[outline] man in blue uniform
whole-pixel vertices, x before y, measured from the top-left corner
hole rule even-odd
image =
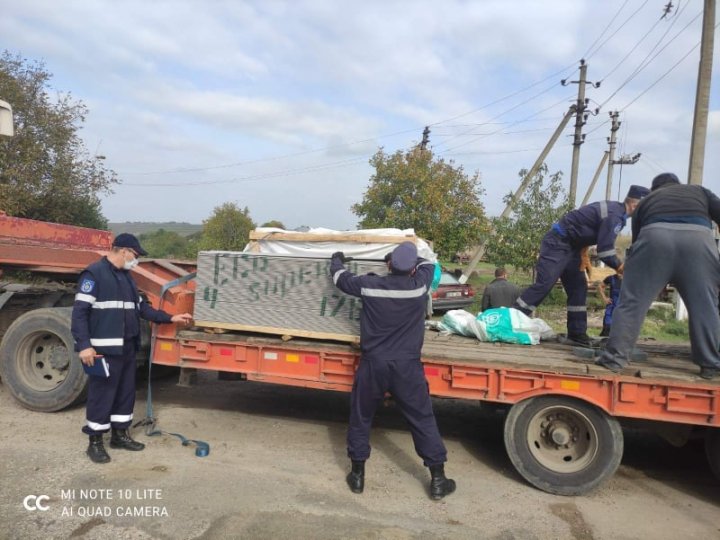
[[[596,363],[615,372],[621,371],[628,363],[628,357],[638,337],[643,321],[652,302],[667,283],[672,281],[688,307],[692,359],[700,368],[700,376],[707,379],[720,378],[720,316],[718,312],[718,284],[720,280],[720,261],[712,230],[712,221],[720,225],[720,198],[700,185],[681,184],[674,173],[663,173],[652,180],[652,192],[637,208],[632,225],[632,244],[629,250],[619,303],[613,315],[614,320],[605,350]]]
[[[431,472],[430,495],[435,501],[455,491],[455,481],[445,478],[444,469],[447,453],[441,438],[434,415],[428,385],[420,359],[424,336],[424,325],[428,293],[434,276],[434,264],[417,256],[417,249],[412,242],[404,242],[394,249],[388,262],[390,274],[383,276],[372,274],[357,276],[345,269],[344,264],[347,260],[342,252],[333,253],[329,271],[336,286],[345,293],[362,298],[363,306],[361,313],[360,332],[361,357],[352,389],[350,423],[347,437],[348,453],[353,466],[347,477],[348,486],[356,494],[364,490],[364,465],[370,454],[369,438],[373,417],[386,392],[391,393],[410,427],[416,451]]]
[[[109,377],[89,376],[86,412],[86,424],[81,430],[89,436],[88,456],[94,463],[106,463],[111,460],[103,445],[103,434],[112,428],[110,447],[136,451],[142,450],[144,445],[132,439],[127,432],[133,417],[135,396],[136,353],[140,344],[140,317],[158,323],[189,323],[193,317],[188,313],[173,315],[153,308],[140,296],[129,271],[138,264],[137,255],[147,255],[134,235],[123,233],[115,238],[111,252],[105,257],[87,267],[80,276],[72,314],[71,330],[80,359],[85,365],[92,366],[97,356],[104,356],[109,368]]]
[[[615,240],[642,198],[650,192],[646,187],[632,185],[629,190],[624,202],[610,201],[601,201],[592,203],[570,212],[553,225],[542,241],[536,269],[536,281],[520,295],[513,306],[529,316],[545,298],[559,278],[567,294],[567,321],[568,339],[585,346],[590,344],[591,340],[587,334],[587,281],[581,269],[581,248],[597,244],[597,257],[607,265],[622,274],[622,264],[616,254]]]

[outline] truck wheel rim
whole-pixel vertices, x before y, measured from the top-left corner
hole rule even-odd
[[[17,372],[24,384],[36,391],[50,391],[55,389],[65,380],[70,364],[70,353],[62,339],[57,335],[43,331],[27,335],[20,345],[17,355]]]
[[[527,442],[530,452],[540,465],[555,472],[568,474],[582,471],[591,464],[597,455],[599,444],[597,432],[593,424],[588,417],[576,409],[563,406],[549,406],[537,412],[530,420],[527,431]]]

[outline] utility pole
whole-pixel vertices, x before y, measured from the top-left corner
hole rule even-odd
[[[609,152],[605,151],[596,171],[591,183],[580,206],[586,205],[594,189],[601,172],[607,160],[608,160]]]
[[[708,117],[712,71],[715,15],[715,0],[704,0],[704,9],[700,58],[696,94],[689,164],[688,179],[688,184],[702,184]]]
[[[608,139],[609,149],[609,154],[607,178],[605,198],[610,201],[612,197],[611,193],[613,176],[613,168],[615,155],[616,139],[616,134],[619,129],[621,124],[618,120],[619,114],[618,110],[609,113],[612,121],[611,130],[611,134]]]
[[[578,95],[576,105],[576,117],[572,159],[571,176],[569,194],[569,200],[573,208],[575,207],[577,187],[577,181],[579,164],[580,148],[584,141],[584,136],[581,129],[585,125],[587,118],[585,111],[588,101],[585,97],[585,87],[588,82],[586,79],[587,73],[587,65],[584,59],[580,59],[580,77],[578,81],[572,81],[562,80],[561,83],[564,87],[568,84],[578,84]],[[594,83],[590,82],[589,84],[596,88],[600,86],[600,83]]]
[[[425,150],[429,141],[429,137],[430,131],[429,126],[425,126],[424,130],[423,131],[423,137],[420,146],[421,150]]]
[[[567,125],[570,119],[575,112],[575,105],[572,105],[566,113],[557,128],[531,168],[523,179],[520,185],[506,206],[500,217],[501,219],[509,216],[512,211],[514,201],[518,200],[523,194],[530,182],[544,162],[548,154]],[[463,274],[459,279],[462,284],[466,283],[470,275],[484,254],[485,249],[486,239],[481,241]],[[492,234],[492,229],[488,234]]]

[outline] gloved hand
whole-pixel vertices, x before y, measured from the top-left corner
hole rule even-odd
[[[350,257],[346,257],[344,253],[341,251],[337,251],[339,252],[336,252],[331,255],[331,259],[339,258],[340,260],[343,264],[351,260],[351,258]]]

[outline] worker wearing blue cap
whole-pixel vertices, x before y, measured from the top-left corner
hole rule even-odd
[[[71,331],[75,342],[75,349],[84,365],[93,366],[99,356],[103,356],[109,368],[109,376],[89,376],[86,412],[86,423],[81,430],[89,436],[88,456],[94,463],[107,463],[111,459],[104,447],[103,434],[112,428],[110,447],[134,451],[141,451],[145,445],[132,439],[128,432],[132,420],[135,398],[136,354],[140,344],[140,318],[159,323],[191,322],[192,316],[188,313],[172,315],[153,308],[141,297],[129,271],[138,265],[137,257],[147,255],[134,235],[123,232],[114,239],[111,252],[86,268],[80,275],[72,313]]]
[[[536,277],[535,282],[518,297],[513,306],[529,315],[540,305],[560,278],[567,295],[567,335],[568,339],[581,345],[589,345],[592,341],[587,334],[587,280],[581,268],[581,249],[597,244],[597,257],[607,265],[622,274],[622,263],[617,256],[615,245],[616,237],[622,229],[642,198],[648,194],[649,190],[643,186],[631,185],[624,202],[612,201],[599,201],[581,207],[566,214],[555,224],[542,240],[535,272]]]
[[[386,392],[391,393],[409,424],[416,451],[431,472],[430,497],[437,500],[455,491],[455,481],[445,478],[444,469],[447,453],[441,438],[434,415],[428,385],[420,358],[424,339],[424,325],[428,294],[434,274],[435,264],[418,257],[416,246],[410,242],[403,242],[397,246],[386,260],[391,274],[383,276],[372,274],[357,276],[346,269],[344,263],[348,260],[341,251],[331,256],[330,274],[336,286],[345,293],[362,298],[360,329],[361,358],[356,373],[351,396],[351,410],[347,441],[348,454],[353,466],[347,477],[349,488],[357,494],[364,490],[365,461],[370,457],[370,430],[377,407],[382,403]]]
[[[688,306],[692,360],[700,366],[700,376],[706,379],[720,378],[720,317],[718,313],[718,283],[720,279],[720,263],[712,229],[712,221],[720,225],[720,198],[700,185],[681,184],[674,173],[663,173],[654,178],[650,195],[639,204],[632,221],[632,243],[625,265],[624,281],[607,344],[597,363],[617,373],[627,366],[629,355],[638,337],[643,321],[652,302],[667,283],[672,282]]]

